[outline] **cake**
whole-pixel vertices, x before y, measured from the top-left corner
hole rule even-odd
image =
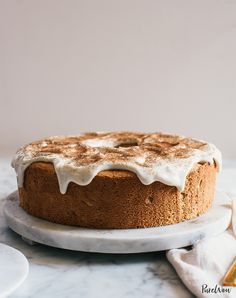
[[[221,166],[221,153],[213,144],[191,138],[175,135],[159,133],[112,132],[83,133],[77,136],[58,136],[46,138],[26,145],[19,149],[13,159],[12,163],[17,175],[20,206],[29,214],[56,223],[90,228],[109,229],[145,228],[178,223],[187,220],[195,218],[205,213],[211,206],[214,198],[216,174]]]

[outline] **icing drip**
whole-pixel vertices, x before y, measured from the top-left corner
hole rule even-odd
[[[75,136],[50,137],[42,140],[33,142],[19,149],[13,159],[12,164],[17,174],[18,186],[22,188],[24,181],[24,172],[29,165],[34,162],[49,162],[53,163],[58,180],[61,193],[66,193],[68,185],[71,182],[81,185],[88,185],[98,173],[104,170],[128,170],[135,173],[143,184],[147,185],[157,181],[161,182],[168,185],[177,187],[179,191],[183,191],[185,186],[185,181],[187,176],[197,163],[206,162],[212,163],[216,162],[221,169],[221,152],[212,144],[198,140],[181,136],[158,133],[145,134],[139,133],[120,132],[114,133],[86,133],[81,135]]]

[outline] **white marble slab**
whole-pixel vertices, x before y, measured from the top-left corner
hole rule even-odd
[[[9,298],[50,298],[54,297],[61,298],[76,298],[80,297],[87,298],[134,298],[159,298],[192,298],[193,296],[185,286],[184,286],[173,268],[166,259],[165,252],[157,252],[138,254],[105,254],[89,253],[67,250],[41,245],[30,246],[22,240],[20,236],[8,228],[2,211],[5,200],[0,200],[0,241],[9,244],[24,253],[28,260],[30,265],[29,273],[27,278],[24,282]]]
[[[29,266],[28,262],[24,255],[19,251],[7,245],[0,243],[0,297],[5,297],[16,290],[24,281],[28,274]]]
[[[89,252],[112,253],[136,253],[165,250],[173,248],[177,248],[191,245],[202,238],[219,234],[226,230],[230,223],[231,215],[231,209],[224,205],[214,204],[207,213],[195,219],[176,224],[152,228],[141,229],[105,230],[91,229],[62,225],[49,222],[29,215],[19,206],[19,199],[17,191],[8,196],[4,209],[4,213],[6,217],[7,223],[10,228],[25,238],[33,241],[55,247],[73,250]]]

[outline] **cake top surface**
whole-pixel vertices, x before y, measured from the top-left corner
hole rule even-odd
[[[92,132],[83,134],[76,136],[59,136],[51,137],[36,141],[24,146],[18,150],[13,160],[12,164],[16,171],[18,178],[18,184],[22,187],[24,171],[31,163],[39,161],[49,162],[53,163],[57,174],[61,192],[65,193],[69,182],[74,182],[81,185],[85,185],[91,182],[98,172],[111,169],[119,169],[128,170],[136,173],[143,184],[149,184],[155,181],[159,181],[169,185],[176,186],[179,190],[183,190],[186,176],[190,172],[194,165],[200,162],[217,162],[220,168],[221,160],[221,155],[219,150],[212,144],[191,138],[175,135],[159,133],[114,132]]]
[[[146,134],[125,132],[121,133],[87,133],[78,136],[56,137],[51,137],[38,141],[33,142],[30,144],[23,147],[23,152],[29,152],[33,157],[42,156],[47,156],[51,154],[59,155],[73,160],[78,165],[87,165],[104,160],[110,161],[114,162],[143,157],[143,162],[140,163],[144,166],[148,166],[159,159],[185,158],[191,155],[191,153],[194,149],[205,150],[207,146],[207,143],[193,139],[181,137],[181,136],[158,133]]]

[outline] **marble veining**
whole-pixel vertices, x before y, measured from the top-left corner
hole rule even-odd
[[[0,242],[10,245],[21,251],[27,258],[30,264],[29,275],[25,281],[13,294],[8,297],[13,298],[49,298],[53,297],[64,298],[78,297],[89,298],[108,298],[112,297],[117,298],[144,298],[162,297],[169,298],[177,297],[186,298],[194,297],[186,288],[182,283],[173,268],[168,262],[165,256],[165,252],[157,252],[138,254],[124,255],[108,254],[86,253],[54,248],[41,245],[30,246],[25,242],[15,233],[8,228],[2,213],[2,208],[5,197],[16,189],[16,182],[14,172],[10,167],[10,158],[0,159]],[[223,189],[223,180],[221,180],[221,185]],[[224,179],[228,179],[226,173]],[[224,177],[224,170],[222,174]]]

